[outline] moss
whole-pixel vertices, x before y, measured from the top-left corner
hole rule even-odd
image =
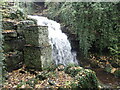
[[[44,80],[50,77],[55,77],[56,75],[56,73],[52,71],[51,72],[45,71],[41,72],[40,74],[36,75],[36,79],[43,80]]]
[[[22,68],[23,62],[23,53],[18,51],[14,51],[16,52],[11,52],[5,53],[5,57],[4,64],[6,68],[7,71],[9,71],[20,68],[21,66]]]
[[[72,83],[71,82],[71,86],[74,86],[71,88],[77,88],[75,89],[80,88],[98,88],[98,82],[97,78],[95,74],[96,73],[91,70],[82,68],[82,67],[77,66],[71,67],[73,66],[68,66],[65,70],[65,72],[69,74],[73,77],[74,77],[74,78],[76,81]],[[75,83],[77,80],[78,84]]]
[[[115,71],[114,74],[116,77],[120,77],[120,69],[119,69]]]
[[[76,80],[78,80],[78,87],[81,88],[98,88],[98,81],[96,76],[94,72],[90,70],[87,70],[87,69],[83,71],[78,73],[75,77]]]
[[[66,66],[65,73],[71,74],[70,75],[73,77],[79,72],[83,70],[85,70],[81,67],[77,66],[76,67],[68,66],[67,68]]]
[[[42,70],[52,71],[56,71],[55,70],[57,66],[53,64],[54,65],[49,65],[45,67],[42,68]]]
[[[40,70],[41,70],[41,53],[40,48],[30,47],[25,47],[24,50],[24,59],[26,67],[33,69]]]

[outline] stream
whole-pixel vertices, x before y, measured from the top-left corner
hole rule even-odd
[[[113,74],[105,72],[104,69],[98,68],[92,68],[93,71],[95,71],[98,78],[101,83],[103,84],[104,88],[116,88],[120,88],[120,82],[120,78],[114,76]],[[118,86],[119,86],[119,87],[118,87]]]

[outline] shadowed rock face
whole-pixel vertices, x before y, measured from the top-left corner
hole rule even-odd
[[[22,67],[23,61],[23,53],[18,51],[14,51],[16,52],[9,52],[5,53],[5,61],[4,62],[7,69],[7,71],[11,71],[19,68]]]
[[[33,21],[29,21],[29,20],[17,22],[13,20],[9,19],[5,19],[4,21],[3,19],[3,28],[2,35],[4,36],[3,47],[5,58],[4,63],[6,67],[7,72],[8,71],[12,71],[12,70],[21,68],[24,62],[23,54],[24,44],[25,46],[25,41],[23,33],[20,34],[19,30],[20,32],[20,29],[22,33],[23,32],[25,27],[27,27],[27,25],[33,25]],[[26,24],[22,23],[24,22],[28,22]]]

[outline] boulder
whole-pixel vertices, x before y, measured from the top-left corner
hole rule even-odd
[[[72,86],[76,86],[73,88],[78,88],[76,89],[83,88],[93,88],[97,89],[99,85],[98,80],[96,76],[95,72],[89,69],[85,69],[79,66],[68,66],[65,70],[65,72],[71,75],[71,76],[76,80],[74,81],[78,83],[74,83],[74,82],[70,85]]]

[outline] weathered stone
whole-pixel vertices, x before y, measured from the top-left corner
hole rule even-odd
[[[31,68],[39,70],[43,69],[48,66],[53,65],[52,57],[51,53],[52,55],[51,50],[52,52],[51,48],[52,50],[51,46],[44,47],[40,47],[26,46],[24,49],[24,55],[25,65],[29,68]]]
[[[31,20],[27,20],[23,21],[20,21],[17,25],[17,32],[19,35],[23,35],[23,32],[27,26],[31,25],[35,25],[35,22]]]
[[[24,39],[14,38],[13,39],[4,41],[3,46],[4,44],[3,50],[4,48],[4,52],[15,51],[15,50],[22,51],[24,47],[25,42]]]
[[[27,27],[24,31],[24,33],[25,39],[27,44],[30,44],[34,46],[48,46],[49,45],[48,32],[47,27],[39,26],[29,26],[31,27]]]
[[[49,46],[45,47],[42,49],[41,50],[41,58],[42,68],[44,68],[48,66],[54,65],[54,63],[52,59],[52,48],[49,44]]]
[[[23,53],[18,51],[14,51],[16,52],[11,52],[5,53],[5,59],[4,63],[6,67],[6,69],[9,71],[13,71],[11,70],[17,69],[21,67],[22,67],[23,61]]]
[[[24,59],[26,67],[33,69],[40,70],[41,70],[41,49],[38,47],[39,48],[35,47],[25,47],[24,50]]]
[[[8,20],[3,20],[2,22],[3,26],[2,29],[5,30],[10,30],[14,29],[15,23],[13,20],[7,19]]]
[[[16,38],[17,36],[17,32],[14,30],[5,30],[1,33],[4,35],[4,39],[9,38]]]

